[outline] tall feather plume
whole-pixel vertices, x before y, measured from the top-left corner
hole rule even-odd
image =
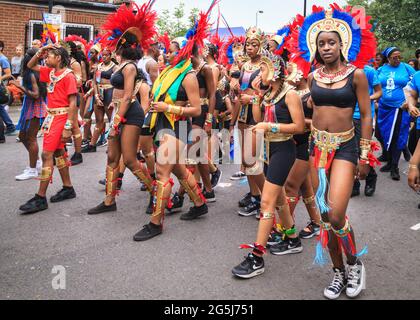
[[[171,41],[169,36],[167,32],[166,32],[158,38],[159,43],[163,44],[165,52],[166,53],[170,52],[169,51]]]

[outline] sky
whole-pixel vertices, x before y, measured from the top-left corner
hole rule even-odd
[[[304,0],[220,0],[220,11],[226,19],[230,27],[237,27],[242,26],[246,29],[251,26],[256,26],[256,15],[257,11],[264,11],[258,14],[258,27],[267,33],[273,33],[289,22],[298,13],[303,14]],[[189,13],[190,9],[196,7],[204,11],[207,10],[211,3],[211,0],[156,0],[154,8],[158,13],[165,9],[167,9],[173,12],[172,8],[176,6],[179,2],[184,2],[185,6],[185,14]],[[346,5],[346,0],[307,0],[307,13],[309,14],[314,4],[326,7],[330,3],[336,2],[340,5]],[[213,11],[211,22],[217,20],[218,11],[216,7]],[[146,0],[135,0],[140,4],[146,2]],[[219,27],[224,27],[221,21]]]

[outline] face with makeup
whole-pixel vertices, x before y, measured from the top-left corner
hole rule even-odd
[[[246,54],[252,59],[258,56],[259,51],[260,47],[260,43],[258,40],[254,39],[250,40],[247,40],[245,46]]]

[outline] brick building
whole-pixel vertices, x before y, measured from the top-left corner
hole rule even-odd
[[[75,34],[83,36],[87,40],[91,40],[97,34],[107,15],[117,9],[119,3],[130,1],[112,0],[52,0],[0,0],[0,38],[5,44],[4,54],[9,57],[15,55],[15,48],[18,44],[22,44],[27,48],[31,43],[33,39],[39,39],[43,29],[42,18],[42,12],[49,12],[49,5],[52,5],[52,13],[62,14],[62,26],[61,33],[64,38],[69,34]]]

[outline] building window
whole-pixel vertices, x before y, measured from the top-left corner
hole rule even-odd
[[[62,27],[61,34],[62,40],[69,35],[73,34],[74,35],[78,35],[82,37],[88,41],[92,40],[94,36],[94,26],[81,24],[64,23]],[[36,39],[41,39],[42,34],[43,30],[43,21],[30,20],[29,23],[29,28],[28,47],[30,47],[33,40]]]

